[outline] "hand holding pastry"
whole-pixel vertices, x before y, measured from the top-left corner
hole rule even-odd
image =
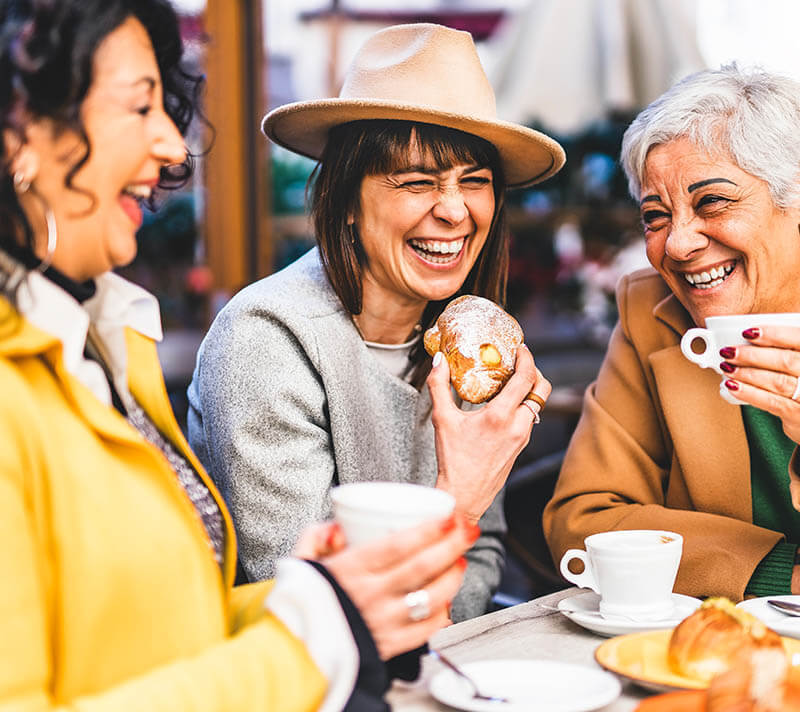
[[[482,403],[493,397],[513,374],[517,348],[523,343],[523,332],[517,321],[510,315],[490,300],[472,295],[463,295],[450,302],[439,317],[435,325],[425,332],[424,341],[426,351],[431,355],[441,352],[448,363],[451,382],[460,397],[470,403]]]
[[[434,366],[427,380],[433,404],[432,417],[435,434],[438,463],[438,477],[436,486],[451,493],[456,498],[456,509],[472,522],[477,522],[504,484],[514,462],[529,440],[532,427],[538,415],[539,404],[526,400],[531,393],[544,402],[551,392],[551,385],[538,370],[528,349],[523,345],[517,349],[514,372],[500,392],[480,409],[471,411],[462,411],[453,401],[450,390],[450,374],[447,360],[440,354],[434,357]]]

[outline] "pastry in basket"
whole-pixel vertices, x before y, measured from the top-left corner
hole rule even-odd
[[[708,598],[696,611],[681,622],[673,631],[668,648],[668,664],[674,673],[697,680],[709,681],[716,675],[731,668],[739,655],[764,650],[773,650],[786,657],[780,636],[753,615],[735,606],[733,602],[725,598]]]
[[[440,351],[447,360],[450,370],[451,383],[460,397],[471,403],[483,403],[495,395],[513,373],[517,348],[523,343],[523,332],[517,321],[500,307],[490,300],[475,295],[463,295],[450,302],[432,327],[425,332],[424,343],[427,352],[432,355]]]

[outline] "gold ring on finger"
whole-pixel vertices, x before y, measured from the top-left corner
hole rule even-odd
[[[540,412],[544,408],[545,404],[545,400],[540,396],[533,391],[530,391],[526,396],[526,400],[530,400],[536,403],[540,406]]]

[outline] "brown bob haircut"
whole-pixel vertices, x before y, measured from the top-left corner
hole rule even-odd
[[[338,125],[331,130],[325,149],[313,174],[311,211],[322,261],[331,285],[347,311],[352,315],[360,314],[362,309],[362,272],[366,264],[366,256],[355,227],[347,224],[348,216],[358,212],[362,179],[368,175],[387,174],[404,167],[411,148],[415,147],[442,171],[458,164],[474,164],[492,170],[495,207],[493,219],[485,244],[461,288],[447,300],[429,302],[419,323],[424,331],[434,323],[449,300],[463,294],[474,294],[485,297],[501,305],[505,303],[509,253],[509,239],[506,227],[504,204],[505,180],[498,152],[491,143],[472,134],[436,125],[396,120],[360,120]],[[413,369],[411,382],[419,389],[430,369],[430,361],[421,340],[410,356]]]

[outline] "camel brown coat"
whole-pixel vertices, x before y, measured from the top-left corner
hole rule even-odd
[[[756,566],[784,535],[753,525],[749,451],[740,409],[719,396],[720,376],[711,369],[701,369],[681,355],[680,336],[694,325],[688,313],[653,269],[646,269],[624,277],[616,290],[620,316],[596,382],[586,391],[582,415],[571,442],[553,496],[545,510],[543,520],[545,534],[555,563],[569,547],[583,548],[583,539],[592,533],[620,529],[661,529],[675,531],[684,536],[684,551],[674,591],[694,596],[721,595],[740,600]]]

